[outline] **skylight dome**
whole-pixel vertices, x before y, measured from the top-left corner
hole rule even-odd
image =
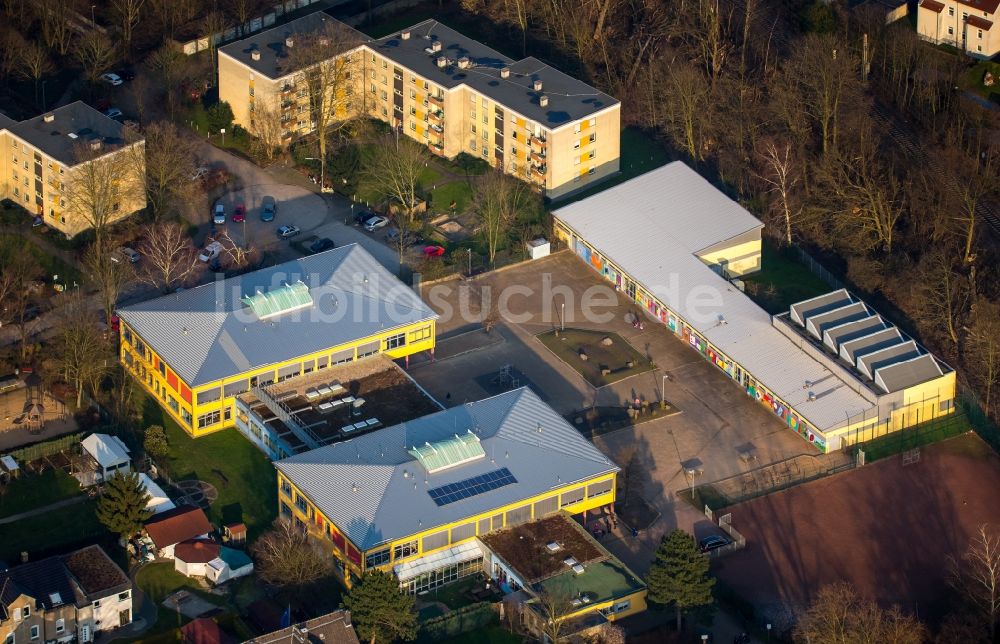
[[[444,440],[413,447],[408,452],[424,466],[428,473],[432,473],[475,460],[485,456],[479,437],[470,431]]]
[[[258,318],[263,320],[295,310],[306,308],[313,304],[313,300],[309,292],[308,286],[300,280],[292,284],[285,284],[264,293],[258,290],[256,294],[242,298],[242,302],[251,308]]]

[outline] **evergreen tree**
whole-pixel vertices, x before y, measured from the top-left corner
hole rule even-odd
[[[666,606],[671,604],[675,606],[678,632],[682,627],[682,612],[693,608],[710,607],[713,603],[712,589],[716,580],[708,576],[710,564],[709,557],[700,552],[693,537],[681,529],[675,529],[663,537],[656,551],[654,559],[647,577],[648,599],[654,603]]]
[[[360,639],[369,641],[370,644],[389,643],[398,640],[410,641],[416,638],[417,624],[413,596],[400,592],[399,583],[391,573],[374,570],[369,572],[348,592],[343,601],[345,606],[351,613],[351,618]]]
[[[143,486],[137,472],[115,472],[106,482],[96,512],[99,521],[111,531],[127,539],[141,530],[144,522],[152,516],[152,511],[145,508],[150,496]]]
[[[143,445],[145,452],[150,456],[156,458],[160,458],[165,456],[169,453],[169,449],[167,437],[164,428],[158,425],[152,425],[145,430]]]

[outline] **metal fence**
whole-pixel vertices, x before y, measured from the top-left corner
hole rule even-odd
[[[84,436],[84,433],[77,433],[56,438],[52,440],[34,444],[11,451],[5,454],[12,457],[19,462],[30,462],[54,455],[67,450],[71,448],[80,442]]]
[[[811,272],[835,290],[845,288],[844,283],[836,277],[820,263],[798,246],[793,246],[801,263],[807,267]]]
[[[963,410],[954,412],[908,428],[897,430],[874,439],[854,445],[850,449],[855,455],[860,454],[864,463],[870,463],[897,454],[911,451],[938,441],[953,437],[971,430],[972,426]]]

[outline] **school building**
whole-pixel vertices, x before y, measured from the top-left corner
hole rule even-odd
[[[554,232],[589,266],[735,381],[748,395],[770,408],[785,425],[824,452],[906,428],[954,411],[955,371],[844,289],[793,305],[787,314],[771,316],[743,293],[740,277],[761,269],[761,222],[681,162],[675,162],[554,212]]]
[[[404,590],[416,595],[467,576],[484,572],[497,582],[527,587],[535,573],[517,574],[511,570],[523,562],[498,545],[492,549],[484,544],[488,536],[562,513],[573,515],[609,511],[615,501],[618,467],[528,388],[520,388],[494,397],[462,405],[277,461],[280,515],[298,523],[327,543],[347,584],[374,568],[393,572]],[[619,563],[606,570],[595,568],[592,575],[607,592],[589,599],[587,606],[612,618],[644,610],[645,587]],[[581,574],[590,561],[607,561],[610,555],[592,556],[592,549],[580,547]],[[561,563],[554,572],[564,572]]]
[[[273,383],[379,354],[395,359],[434,349],[436,315],[420,298],[359,246],[353,244],[119,309],[121,364],[189,434],[196,437],[232,426],[234,399],[247,391],[262,392]]]

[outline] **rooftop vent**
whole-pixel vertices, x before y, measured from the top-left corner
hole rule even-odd
[[[572,556],[565,559],[564,559],[563,563],[568,566],[571,567],[578,565],[578,561]]]
[[[78,137],[79,136],[75,133],[71,132],[67,135],[72,139],[77,139]]]
[[[439,68],[443,68],[447,66],[448,60],[447,62],[447,58],[442,56],[437,58],[436,63]]]
[[[500,70],[500,78],[505,79],[509,78],[510,74],[510,69],[506,67],[505,67]]]
[[[586,571],[585,570],[584,566],[580,564],[575,564],[572,568],[573,572],[578,575],[582,574]]]
[[[295,42],[293,37],[287,37],[285,40],[285,46],[289,48],[293,47]]]
[[[54,121],[55,117],[54,113],[48,113],[43,116],[43,121],[47,123],[50,123]]]
[[[808,395],[808,399],[810,402],[815,401],[817,397],[815,392],[809,390]]]
[[[557,542],[550,542],[546,547],[549,552],[553,553],[557,552],[562,549],[562,545]]]
[[[436,53],[441,51],[442,49],[442,45],[441,41],[434,41],[431,45],[431,50]]]
[[[541,91],[543,88],[543,84],[541,80],[537,79],[533,81],[533,87],[534,91]]]
[[[261,57],[261,54],[259,50],[253,50],[251,54],[252,60],[257,61],[259,61]]]
[[[468,57],[462,57],[458,59],[458,66],[462,69],[466,69],[470,67],[471,62]]]
[[[541,107],[547,107],[548,105],[549,100],[547,96],[543,95],[539,97],[539,103]]]
[[[408,31],[405,31],[401,32],[401,39],[404,40],[409,40],[411,35],[411,32],[407,30]]]

